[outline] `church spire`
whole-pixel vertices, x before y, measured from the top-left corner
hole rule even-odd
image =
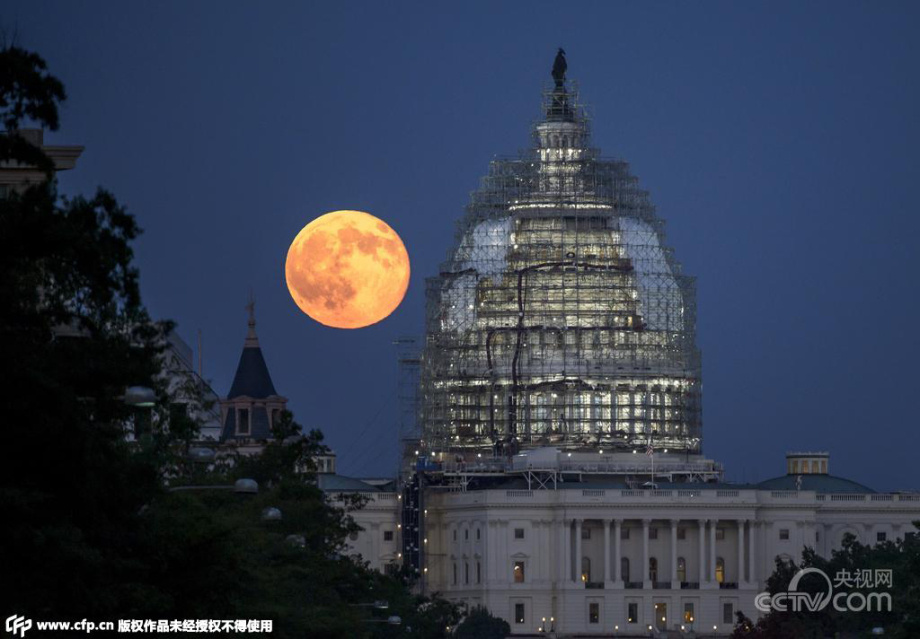
[[[228,395],[221,400],[223,415],[223,426],[221,434],[221,441],[258,441],[270,439],[272,435],[272,428],[281,413],[285,409],[287,400],[276,392],[256,334],[255,303],[253,295],[250,290],[249,301],[245,308],[248,312],[248,330],[235,374]]]
[[[256,324],[255,315],[255,305],[254,296],[250,290],[250,294],[249,303],[245,306],[249,314],[248,325],[248,331],[244,346],[244,348],[258,348],[259,346],[258,338],[255,329]]]
[[[271,396],[276,394],[268,369],[263,356],[255,328],[256,324],[255,315],[255,301],[251,292],[249,302],[245,307],[249,313],[248,324],[248,331],[236,373],[227,398],[232,398],[245,395],[250,397],[261,398]]]

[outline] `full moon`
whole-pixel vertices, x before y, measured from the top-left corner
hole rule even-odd
[[[405,246],[396,232],[379,218],[361,211],[342,210],[324,214],[311,222],[300,231],[291,244],[286,257],[285,274],[289,292],[299,308],[316,321],[327,326],[346,329],[362,328],[383,320],[399,306],[407,290],[410,274],[410,262]]]

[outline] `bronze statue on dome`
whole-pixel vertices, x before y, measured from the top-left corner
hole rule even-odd
[[[551,73],[557,88],[563,88],[565,80],[565,75],[567,68],[567,64],[565,56],[565,51],[560,46],[554,61]]]

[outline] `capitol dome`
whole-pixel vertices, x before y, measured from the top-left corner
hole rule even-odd
[[[623,452],[645,447],[651,437],[655,449],[697,453],[701,450],[701,358],[695,342],[695,280],[685,275],[665,242],[662,222],[625,161],[605,158],[589,142],[589,124],[573,84],[558,76],[554,85],[544,91],[543,118],[533,129],[533,147],[516,159],[493,160],[460,223],[457,239],[437,277],[427,279],[427,327],[421,362],[420,412],[423,444],[429,451],[463,453],[491,451],[506,454],[533,447],[552,446],[565,450],[604,449]]]

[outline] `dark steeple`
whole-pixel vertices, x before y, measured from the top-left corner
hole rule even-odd
[[[258,399],[263,399],[277,394],[272,382],[268,369],[261,350],[255,329],[256,323],[254,315],[255,302],[251,298],[247,308],[249,312],[248,332],[233,382],[226,398],[230,399],[242,396],[246,396]]]
[[[260,347],[255,328],[256,324],[254,311],[255,303],[250,294],[250,301],[247,307],[249,313],[248,330],[240,360],[228,396],[221,401],[223,426],[220,442],[233,442],[239,445],[257,446],[272,436],[272,427],[286,406],[287,398],[277,395]]]

